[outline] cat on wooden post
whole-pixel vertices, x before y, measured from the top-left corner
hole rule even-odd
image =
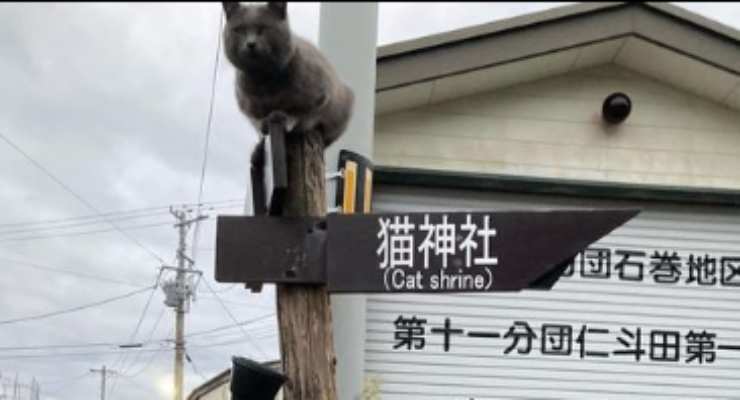
[[[291,32],[288,19],[286,2],[270,2],[265,5],[242,5],[237,2],[223,2],[223,8],[226,18],[223,34],[224,53],[236,70],[236,96],[239,107],[259,132],[266,136],[269,122],[281,122],[289,135],[317,131],[321,134],[325,148],[337,140],[346,128],[353,108],[354,95],[350,87],[340,80],[334,68],[316,46]]]

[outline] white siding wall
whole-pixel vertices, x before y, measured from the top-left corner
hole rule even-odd
[[[643,281],[626,281],[618,278],[614,266],[619,257],[612,255],[610,279],[583,277],[577,270],[572,277],[563,277],[550,292],[535,291],[487,294],[397,294],[368,296],[365,368],[367,377],[375,377],[380,384],[381,400],[599,399],[626,400],[740,399],[740,350],[717,350],[714,362],[688,362],[686,335],[689,331],[713,333],[715,345],[740,346],[740,286],[721,285],[719,258],[740,256],[740,214],[733,208],[682,207],[659,204],[642,204],[643,213],[598,242],[593,247],[646,251]],[[493,210],[617,206],[625,207],[631,204],[584,200],[393,187],[380,187],[376,191],[375,212]],[[393,349],[396,343],[394,322],[399,315],[427,319],[425,330],[426,345],[422,350]],[[572,353],[568,355],[546,355],[541,352],[541,324],[572,325]],[[676,252],[681,259],[680,280],[675,283],[656,283],[650,272],[650,256],[654,250]],[[677,361],[650,360],[650,334],[652,330],[675,331],[681,336]],[[717,257],[716,284],[704,286],[686,282],[689,275],[687,260],[689,254]],[[537,335],[529,354],[503,353],[514,340],[503,337],[514,321],[526,321]],[[502,338],[474,338],[463,335],[452,336],[450,350],[444,352],[442,335],[429,333],[431,328],[443,326],[448,316],[454,329],[498,332]],[[634,330],[640,327],[641,348],[646,352],[638,362],[633,356],[611,353],[623,349],[617,338],[629,339],[620,329]],[[580,347],[576,339],[583,324],[590,328],[609,329],[607,334],[586,334],[585,351],[609,352],[609,358],[579,357]]]
[[[685,336],[689,330],[716,332],[718,344],[740,345],[740,292],[737,286],[686,284],[688,254],[707,254],[714,257],[740,257],[740,214],[733,208],[681,207],[664,204],[637,205],[648,209],[636,219],[601,240],[597,246],[648,252],[643,282],[579,277],[562,278],[552,291],[511,294],[377,295],[368,297],[365,373],[379,380],[383,400],[440,399],[452,400],[485,399],[740,399],[740,351],[720,350],[714,363],[687,363]],[[377,116],[374,160],[377,165],[531,176],[694,187],[740,189],[740,113],[614,65],[605,65],[525,84],[409,110]],[[639,362],[615,354],[607,359],[579,359],[576,349],[571,356],[548,356],[540,353],[540,325],[544,323],[572,324],[574,339],[581,324],[608,329],[610,334],[588,341],[595,351],[616,351],[621,327],[642,327],[643,349],[648,349],[650,329],[678,330],[681,334],[681,358],[679,362],[651,361],[648,354]],[[607,205],[603,202],[457,191],[426,190],[381,186],[375,190],[374,212],[512,209]],[[502,354],[510,340],[454,337],[451,351],[443,352],[441,335],[429,335],[429,328],[442,326],[445,316],[464,329],[492,330],[504,334],[514,321],[529,321],[538,337],[530,355]],[[394,320],[400,315],[428,318],[426,349],[418,351],[394,349]],[[599,120],[602,100],[614,91],[625,91],[633,100],[633,113],[623,125],[607,129]],[[675,284],[656,283],[649,272],[650,255],[655,250],[676,251],[681,258],[682,280]]]
[[[475,172],[698,187],[740,188],[740,112],[671,87],[618,66],[609,64],[494,91],[409,110],[377,116],[374,161],[379,165],[412,167]],[[633,112],[621,127],[605,128],[600,119],[601,106],[606,95],[616,91],[626,92],[633,101]]]

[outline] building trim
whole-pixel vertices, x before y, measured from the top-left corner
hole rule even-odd
[[[711,188],[692,188],[662,185],[650,185],[534,177],[476,173],[382,166],[376,166],[374,170],[374,185],[397,185],[435,188],[472,190],[488,192],[501,192],[523,194],[563,196],[600,199],[638,201],[663,202],[682,204],[710,206],[740,206],[740,191]]]
[[[622,37],[634,36],[673,51],[734,75],[740,75],[739,61],[740,33],[674,6],[626,3],[597,6],[585,5],[570,6],[538,13],[535,19],[530,15],[515,18],[391,45],[379,48],[376,93],[414,84],[482,69]],[[531,49],[517,45],[518,41],[535,42],[540,44]],[[480,50],[490,45],[498,50],[485,56]],[[444,62],[450,56],[447,50],[455,48],[455,62]],[[700,35],[703,40],[687,40],[687,36]]]
[[[676,22],[702,31],[720,39],[729,41],[735,44],[740,44],[740,32],[730,27],[671,4],[656,2],[641,3],[623,2],[586,2],[578,4],[554,8],[538,12],[518,16],[441,33],[389,44],[378,47],[378,62],[386,61],[394,58],[408,56],[415,53],[429,51],[441,47],[452,46],[469,40],[482,39],[495,35],[525,29],[533,26],[576,18],[586,15],[591,15],[606,12],[611,12],[621,9],[631,7],[639,8],[657,15],[665,16]]]

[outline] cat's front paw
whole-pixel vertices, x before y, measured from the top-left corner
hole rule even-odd
[[[297,120],[286,113],[282,111],[273,111],[262,121],[261,130],[264,135],[269,135],[269,127],[272,125],[279,125],[283,127],[286,132],[291,132],[295,127],[297,123]]]

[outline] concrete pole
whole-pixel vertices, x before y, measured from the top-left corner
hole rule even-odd
[[[174,378],[174,400],[183,400],[183,394],[184,352],[185,348],[184,337],[184,320],[185,314],[184,303],[184,299],[178,297],[178,303],[175,309],[176,315],[175,338]],[[184,211],[179,211],[174,214],[178,220],[178,226],[179,240],[177,254],[177,262],[176,285],[178,294],[185,289],[185,259],[187,226],[185,221],[186,217]]]
[[[326,165],[329,171],[335,171],[337,167],[339,150],[344,149],[354,151],[372,160],[374,127],[376,71],[376,56],[378,13],[378,4],[374,2],[322,2],[320,12],[319,47],[335,67],[339,75],[353,90],[355,95],[354,112],[347,129],[340,139],[329,147],[325,152]],[[358,399],[362,391],[364,368],[366,296],[358,294],[340,295],[331,295],[334,342],[337,359],[337,388],[338,398],[342,400],[353,400]],[[327,184],[327,197],[333,206],[336,189],[335,180]]]

